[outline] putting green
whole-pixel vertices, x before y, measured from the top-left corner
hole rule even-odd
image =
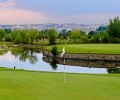
[[[63,45],[58,45],[57,44],[58,52],[62,52],[62,48],[65,47],[67,53],[90,53],[105,54],[120,54],[120,44],[67,44]],[[51,50],[52,46],[49,46],[45,47],[45,49],[50,50]]]
[[[120,75],[98,75],[78,74],[65,74],[65,85],[64,82],[64,73],[54,73],[40,72],[36,72],[17,70],[5,69],[1,68],[3,69],[0,69],[0,100],[120,100]]]

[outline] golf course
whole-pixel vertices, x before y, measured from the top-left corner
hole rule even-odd
[[[89,53],[104,54],[120,54],[120,44],[67,44],[63,45],[57,45],[58,51],[58,52],[62,52],[62,48],[65,47],[66,53]],[[45,49],[50,50],[52,49],[52,46],[49,46],[45,47]]]
[[[0,67],[0,100],[120,100],[120,75],[118,74],[82,74],[64,73],[60,72],[56,73],[50,72],[34,71],[20,70]],[[58,52],[62,52],[62,48],[65,47],[67,53],[89,53],[108,54],[120,54],[120,45],[118,44],[77,44],[71,45],[73,44],[68,44],[66,45],[57,45]],[[45,49],[50,50],[52,49],[52,46],[46,46]]]
[[[120,0],[0,0],[0,100],[120,100]]]
[[[120,100],[120,79],[120,75],[111,75],[113,74],[105,75],[85,74],[71,74],[66,73],[64,77],[64,73],[58,73],[40,72],[28,71],[20,70],[8,69],[4,68],[0,68],[0,100]],[[64,82],[64,78],[65,76],[65,80]]]

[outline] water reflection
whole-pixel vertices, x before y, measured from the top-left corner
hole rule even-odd
[[[120,62],[114,62],[100,61],[92,61],[80,60],[76,60],[66,59],[65,62],[66,65],[68,65],[72,66],[70,65],[75,66],[79,66],[93,68],[119,68],[120,66]],[[58,58],[56,58],[57,64],[61,64],[64,65],[64,59]],[[52,60],[51,59],[53,58],[49,57],[43,57],[43,60],[46,62],[51,63]]]
[[[107,71],[109,74],[120,74],[120,68],[108,68]]]
[[[58,62],[57,59],[56,59],[53,57],[49,58],[47,57],[43,57],[43,61],[47,62],[48,63],[49,63],[53,70],[57,70],[57,69],[58,65],[57,67]],[[47,60],[48,61],[46,61],[46,60]]]
[[[42,53],[40,49],[28,48],[21,48],[18,47],[14,48],[3,50],[0,51],[2,55],[0,55],[0,66],[5,66],[9,68],[14,68],[15,65],[16,69],[21,69],[30,70],[41,71],[58,72],[64,72],[64,71],[71,73],[92,73],[99,74],[116,73],[120,73],[120,62],[110,62],[96,61],[98,62],[90,61],[74,60],[66,59],[65,62],[65,71],[64,69],[64,59],[58,58],[57,59],[49,57],[43,57]]]
[[[11,50],[12,55],[16,56],[14,57],[19,57],[19,60],[22,62],[26,62],[26,60],[29,60],[30,64],[36,64],[38,62],[38,58],[36,54],[36,52],[41,52],[41,51],[36,49],[30,48],[24,48],[20,49],[15,49]]]
[[[66,59],[65,63],[66,62],[65,64],[68,65],[76,66],[89,67],[89,69],[92,68],[106,68],[108,73],[111,74],[111,73],[114,74],[119,74],[120,72],[120,62],[112,62],[98,61],[94,62],[96,61],[86,61],[76,60]],[[50,64],[53,68],[55,66],[56,69],[56,64],[62,64],[63,66],[64,62],[64,59],[57,58],[56,60],[54,57],[54,59],[50,57],[43,57],[43,60],[46,62],[50,63]]]
[[[57,66],[58,68],[57,63],[58,63],[56,59],[54,58],[52,58],[52,62],[51,60],[50,64],[53,69],[53,70],[57,70]]]
[[[6,49],[0,48],[0,55],[3,55],[7,53],[9,51]]]
[[[4,54],[2,55],[4,56],[0,55],[0,62],[3,62],[14,63],[15,60],[15,56],[11,55],[11,52],[8,52]]]

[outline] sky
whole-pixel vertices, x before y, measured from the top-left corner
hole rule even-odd
[[[52,23],[68,23],[87,24],[99,24],[108,23],[110,18],[111,19],[112,19],[117,16],[120,16],[120,0],[0,0],[0,24],[33,24]]]

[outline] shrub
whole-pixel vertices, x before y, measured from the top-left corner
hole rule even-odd
[[[56,57],[57,53],[58,55],[57,48],[56,46],[53,46],[51,52],[53,55],[53,57]]]

